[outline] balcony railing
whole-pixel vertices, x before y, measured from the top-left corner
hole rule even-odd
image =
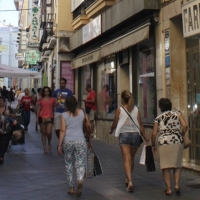
[[[85,0],[85,10],[87,8],[95,2],[99,0]]]
[[[78,16],[86,14],[85,13],[85,3],[84,2],[74,11],[73,12],[73,20],[77,18]]]

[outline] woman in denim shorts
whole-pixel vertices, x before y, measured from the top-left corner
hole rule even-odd
[[[111,127],[110,134],[114,131],[115,127],[116,128],[115,132],[115,136],[119,138],[119,142],[121,150],[124,160],[124,164],[126,176],[126,190],[129,192],[133,192],[132,174],[134,166],[134,157],[140,144],[140,133],[144,139],[148,142],[150,140],[146,137],[143,125],[141,119],[140,113],[138,109],[134,104],[133,98],[131,93],[127,90],[124,90],[121,94],[121,99],[122,107],[121,107],[116,110],[115,117],[113,123]],[[131,115],[132,119],[130,117]]]

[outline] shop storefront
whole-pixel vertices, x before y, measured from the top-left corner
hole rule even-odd
[[[199,8],[200,0],[196,0],[183,5],[182,8],[183,35],[186,41],[186,52],[187,74],[187,97],[188,119],[189,135],[192,141],[192,144],[189,153],[189,158],[191,163],[200,164],[200,64],[199,60],[200,50],[200,34]]]

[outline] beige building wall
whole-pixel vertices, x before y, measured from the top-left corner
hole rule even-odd
[[[56,17],[57,31],[63,31],[61,30],[69,31],[73,31],[72,24],[71,26],[72,21],[71,6],[71,1],[67,0],[68,1],[64,0],[60,0],[58,1],[57,2],[57,6]]]

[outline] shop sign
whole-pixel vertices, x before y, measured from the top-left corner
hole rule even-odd
[[[38,68],[31,67],[33,68],[29,68],[29,71],[34,71],[38,72]]]
[[[29,32],[30,34],[28,44],[29,47],[35,47],[39,46],[39,23],[40,9],[37,4],[36,5],[34,0],[32,0],[32,5],[31,20],[31,24]]]
[[[24,57],[24,53],[16,53],[15,55],[15,59],[19,61],[24,60],[25,56]]]
[[[192,1],[191,3],[187,3],[182,6],[182,13],[183,31],[183,36],[184,38],[199,34],[200,34],[200,0],[195,0],[197,1]]]
[[[71,66],[71,62],[61,62],[61,78],[66,78],[67,80],[67,88],[70,89],[74,94],[74,70],[72,70]]]
[[[26,59],[25,57],[27,63],[28,62],[30,64],[35,64],[35,66],[40,59],[40,54],[36,52],[38,51],[35,50],[30,50],[28,54],[26,54]]]
[[[100,51],[99,49],[97,50],[92,52],[78,58],[77,58],[72,61],[72,68],[75,68],[88,65],[88,64],[98,61],[100,58]]]
[[[7,51],[7,45],[0,45],[0,51],[3,52]]]
[[[170,67],[170,35],[169,30],[165,30],[165,65],[166,67]]]
[[[80,5],[81,5],[82,2],[84,2],[84,0],[71,0],[71,12],[72,12]]]
[[[83,43],[85,43],[91,40],[100,35],[101,35],[101,15],[99,15],[90,22],[87,25],[83,26],[82,30],[83,38]]]

